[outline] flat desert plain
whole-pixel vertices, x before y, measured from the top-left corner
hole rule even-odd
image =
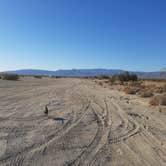
[[[158,166],[166,166],[166,111],[158,111],[159,107],[149,106],[147,102],[135,96],[126,95],[118,90],[100,86],[93,81],[88,79],[64,78],[54,79],[56,78],[45,78],[39,79],[31,77],[24,77],[17,81],[10,81],[0,80],[0,165],[5,166],[83,166]],[[48,115],[44,114],[46,104],[48,109]]]

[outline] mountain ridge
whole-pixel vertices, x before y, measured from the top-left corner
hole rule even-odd
[[[48,70],[34,69],[23,69],[17,70],[5,71],[5,73],[15,74],[22,75],[36,75],[53,76],[62,76],[75,77],[92,76],[107,75],[111,76],[115,74],[119,74],[124,72],[127,70],[115,69],[107,69],[98,68],[94,69],[68,69],[64,70],[64,69],[52,71]],[[161,72],[159,71],[150,72],[134,71],[128,71],[131,73],[137,74],[139,78],[158,79],[166,79],[166,74],[161,74]]]

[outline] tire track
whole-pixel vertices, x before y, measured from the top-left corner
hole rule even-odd
[[[88,103],[81,108],[81,112],[84,112],[80,118],[79,119],[75,119],[76,117],[72,120],[74,121],[68,121],[62,129],[60,129],[55,133],[49,136],[48,137],[46,141],[41,143],[36,144],[26,148],[22,151],[17,153],[8,154],[0,159],[0,163],[5,163],[9,161],[11,161],[13,163],[17,163],[19,158],[23,158],[20,156],[25,156],[29,153],[39,153],[43,151],[44,151],[45,148],[47,148],[47,146],[56,140],[62,137],[66,134],[73,128],[76,126],[77,126],[87,113],[89,111],[90,101],[88,101]]]
[[[98,129],[96,134],[94,138],[90,144],[87,147],[81,154],[81,155],[77,157],[74,161],[71,162],[71,165],[89,165],[95,157],[96,155],[103,147],[108,141],[108,139],[110,132],[111,120],[110,111],[109,111],[106,103],[104,100],[105,104],[105,107],[104,112],[106,112],[102,115],[98,112],[100,111],[97,106],[99,105],[95,103],[97,102],[93,102],[91,108],[93,112],[96,117],[96,120],[98,125]]]
[[[114,137],[109,140],[110,143],[113,144],[111,143],[116,143],[127,140],[129,138],[140,133],[142,131],[140,126],[137,122],[133,120],[133,118],[128,116],[120,107],[115,101],[111,101],[111,103],[116,109],[116,111],[122,120],[123,125],[120,127],[123,129],[120,133],[116,133],[121,135],[120,136]],[[132,127],[131,128],[131,129],[128,128]]]

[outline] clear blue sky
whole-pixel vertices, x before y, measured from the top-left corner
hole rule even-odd
[[[49,70],[76,68],[107,68],[131,70],[150,71],[160,70],[162,68],[166,67],[166,0],[0,0],[0,71],[7,70],[30,68],[48,69]]]

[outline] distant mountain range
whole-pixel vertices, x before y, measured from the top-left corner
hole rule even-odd
[[[125,72],[125,70],[107,69],[80,69],[62,70],[51,71],[45,70],[27,69],[22,69],[24,70],[7,71],[5,73],[15,74],[22,75],[36,75],[53,76],[60,76],[75,77],[92,76],[107,75],[111,76],[115,74],[119,74]],[[153,79],[151,78],[160,79],[166,79],[166,74],[160,74],[162,73],[158,71],[154,72],[140,72],[128,71],[131,73],[138,74],[136,75],[140,78],[142,78]]]

